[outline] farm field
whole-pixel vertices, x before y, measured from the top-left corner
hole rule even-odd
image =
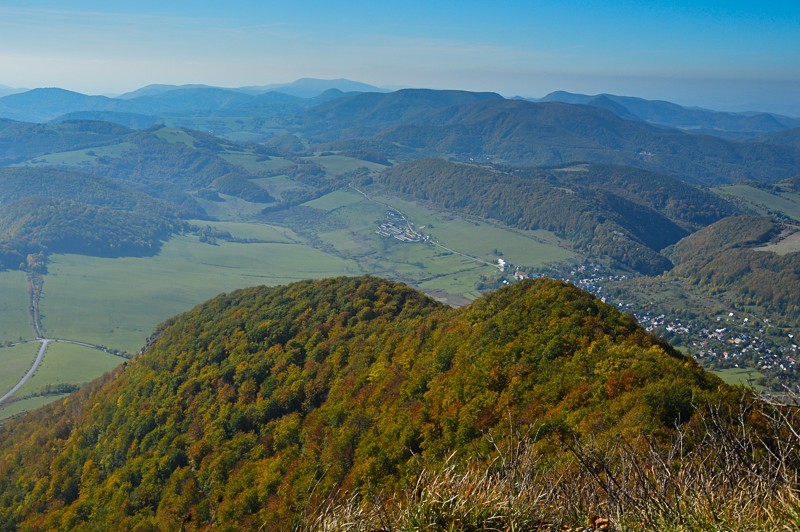
[[[516,265],[533,269],[544,267],[550,264],[576,258],[576,254],[566,248],[556,236],[546,231],[530,231],[514,229],[486,221],[471,220],[448,213],[444,213],[427,208],[417,203],[395,198],[389,202],[411,217],[419,227],[424,226],[423,232],[431,234],[444,245],[456,249],[460,252],[482,258],[494,262],[498,257],[497,251],[501,251],[503,259]]]
[[[195,200],[209,215],[220,220],[229,221],[235,221],[254,218],[264,209],[264,204],[251,202],[235,197],[223,194],[219,194],[223,201],[209,201],[195,196]]]
[[[800,221],[800,194],[785,191],[779,192],[771,192],[747,185],[732,185],[711,189],[719,194],[726,196],[731,196],[744,201],[761,214],[768,215],[770,211],[774,212],[777,211],[797,221]]]
[[[260,223],[231,222],[225,221],[191,220],[188,222],[200,227],[209,226],[216,229],[229,232],[234,238],[249,239],[254,239],[264,243],[272,243],[295,244],[300,242],[300,237],[289,228]]]
[[[2,271],[0,275],[0,343],[7,341],[15,341],[32,338],[33,333],[28,312],[28,305],[29,299],[26,275],[23,271]]]
[[[309,188],[291,179],[284,175],[276,175],[278,176],[251,179],[250,181],[264,189],[272,196],[279,199],[283,198],[286,192],[308,190]]]
[[[800,227],[796,226],[792,227],[787,227],[777,240],[762,246],[754,248],[761,251],[777,253],[779,255],[784,255],[800,251]]]
[[[220,154],[222,158],[233,164],[241,166],[250,172],[269,171],[275,170],[290,164],[289,160],[279,157],[271,157],[267,159],[260,155],[249,151],[229,151]]]
[[[221,242],[217,245],[202,244],[196,237],[185,236],[174,238],[165,243],[159,255],[152,257],[101,258],[75,255],[53,255],[45,278],[44,293],[41,303],[42,318],[47,336],[90,342],[135,353],[157,324],[175,314],[186,310],[219,293],[243,287],[264,284],[276,285],[302,279],[357,274],[362,272],[355,263],[324,253],[302,244],[244,244]]]

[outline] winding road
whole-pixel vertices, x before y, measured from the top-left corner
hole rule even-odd
[[[6,399],[10,397],[22,387],[34,374],[44,358],[45,353],[49,344],[53,340],[47,339],[42,339],[38,340],[35,340],[41,343],[37,356],[33,364],[26,374],[22,378],[12,389],[0,398],[0,404],[2,404]]]
[[[34,375],[44,359],[48,347],[51,342],[66,343],[94,349],[109,353],[108,349],[102,346],[85,342],[73,340],[57,338],[45,338],[42,331],[41,320],[39,312],[39,301],[42,289],[43,281],[40,277],[36,277],[37,274],[29,274],[28,280],[30,295],[30,302],[29,309],[33,331],[37,339],[21,343],[28,343],[39,342],[41,345],[31,367],[27,372],[14,387],[0,398],[0,406],[11,397]]]

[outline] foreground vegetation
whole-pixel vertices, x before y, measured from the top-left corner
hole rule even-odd
[[[569,438],[541,437],[535,426],[511,439],[506,447],[497,446],[487,459],[459,463],[452,459],[439,467],[422,469],[409,487],[394,493],[381,492],[363,495],[348,492],[338,493],[310,515],[299,529],[321,531],[418,530],[561,530],[574,527],[595,530],[794,530],[800,527],[800,493],[798,486],[800,436],[796,431],[797,409],[758,402],[748,404],[731,419],[731,412],[713,408],[701,425],[677,431],[668,445],[659,445],[646,438],[620,439],[609,444]],[[552,459],[560,446],[568,448],[567,458]],[[751,425],[756,418],[762,425],[756,429]]]

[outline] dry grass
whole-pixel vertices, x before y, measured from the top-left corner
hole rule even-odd
[[[800,530],[800,426],[798,409],[757,400],[745,402],[735,413],[719,406],[707,408],[701,424],[676,430],[667,445],[644,437],[603,443],[589,439],[539,438],[534,434],[516,436],[503,449],[496,445],[494,457],[487,461],[458,462],[452,455],[441,467],[422,470],[412,487],[389,496],[374,493],[366,497],[348,493],[331,499],[309,516],[299,530],[340,531],[401,531],[424,530],[457,531],[592,530]],[[564,452],[552,453],[557,444]]]

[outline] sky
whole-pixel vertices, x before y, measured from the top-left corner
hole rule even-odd
[[[13,87],[60,87],[89,94],[119,94],[152,83],[201,83],[229,87],[289,82],[301,77],[352,79],[383,87],[425,87],[499,92],[505,96],[540,97],[555,90],[594,94],[606,92],[726,110],[764,110],[800,116],[800,1],[627,0],[539,1],[469,0],[337,1],[269,0],[185,1],[1,0],[0,5],[0,84]]]

